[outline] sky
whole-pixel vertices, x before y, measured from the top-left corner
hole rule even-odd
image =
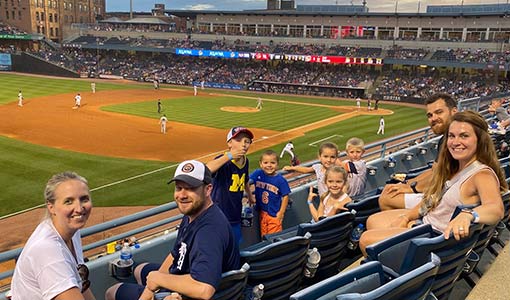
[[[131,0],[133,4],[133,11],[148,12],[153,8],[155,3],[163,3],[167,9],[198,10],[237,10],[266,9],[267,5],[267,0]],[[397,12],[417,12],[419,4],[421,8],[420,11],[424,12],[427,5],[459,5],[463,2],[465,4],[506,4],[509,0],[424,0],[420,1],[416,0],[366,0],[370,12],[394,12],[397,5]],[[349,5],[352,3],[359,6],[363,0],[295,0],[298,5],[316,4],[331,5],[337,4],[340,5]],[[106,12],[130,11],[130,0],[106,0]]]

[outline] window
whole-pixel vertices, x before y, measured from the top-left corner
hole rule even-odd
[[[53,22],[53,14],[51,13],[49,13],[49,22]]]
[[[54,36],[54,32],[52,27],[50,27],[50,36]]]
[[[40,17],[39,12],[36,12],[35,16],[36,14],[36,21],[40,21]]]
[[[22,15],[21,11],[18,11],[18,19],[21,20],[22,19]]]
[[[9,19],[9,12],[8,11],[4,11],[6,12],[6,19]]]
[[[64,17],[64,23],[68,23],[68,17],[66,14]]]
[[[54,16],[54,20],[57,24],[59,22],[58,19],[58,14],[55,14]]]
[[[59,36],[59,32],[58,28],[55,28],[55,36]]]

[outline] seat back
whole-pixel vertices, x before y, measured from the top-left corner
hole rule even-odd
[[[429,261],[423,265],[388,282],[376,289],[362,294],[358,293],[353,293],[338,295],[335,300],[353,300],[357,299],[370,300],[387,300],[400,299],[419,300],[426,299],[430,292],[440,265],[440,258],[433,253],[431,253],[429,257]]]
[[[314,278],[314,282],[338,273],[340,259],[346,251],[346,247],[352,230],[354,215],[349,212],[344,212],[333,216],[325,218],[315,223],[303,223],[297,226],[297,235],[302,236],[308,233],[311,233],[310,244],[310,248],[316,247],[319,251],[321,255],[321,259]]]
[[[441,260],[441,264],[435,280],[432,287],[432,291],[438,299],[447,299],[455,282],[458,278],[462,271],[470,250],[473,248],[479,237],[483,224],[472,224],[469,229],[469,236],[458,241],[451,237],[447,239],[442,235],[430,238],[414,238],[409,245],[408,251],[403,261],[400,271],[403,273],[412,270],[416,267],[416,260],[422,257],[426,257],[432,252],[439,256]]]
[[[329,300],[340,299],[344,300],[351,299],[423,299],[429,294],[431,286],[440,264],[439,258],[435,255],[431,254],[428,261],[414,270],[408,273],[393,279],[386,271],[387,268],[383,266],[380,262],[374,261],[368,262],[346,272],[341,273],[317,283],[290,296],[290,300]]]
[[[378,261],[393,270],[398,274],[404,273],[408,270],[402,270],[404,262],[403,258],[407,255],[408,249],[412,239],[416,238],[425,237],[430,238],[438,235],[429,224],[424,224],[412,228],[409,230],[371,245],[366,248],[367,257],[365,261]],[[415,264],[418,265],[423,264],[428,257],[415,258]]]
[[[250,268],[249,264],[245,263],[239,270],[234,270],[223,273],[218,290],[215,293],[212,298],[212,300],[237,300],[242,299],[243,294],[245,289],[248,278],[248,272]]]
[[[369,196],[359,200],[348,203],[345,207],[350,211],[355,210],[355,222],[354,226],[361,223],[366,227],[366,221],[370,215],[375,213],[380,212],[380,209],[378,201],[379,197],[379,194]]]
[[[298,289],[300,283],[303,277],[303,272],[307,257],[307,253],[310,243],[309,235],[304,237],[300,236],[293,237],[273,243],[267,241],[256,244],[241,251],[241,261],[250,264],[250,269],[248,276],[247,289],[251,290],[255,285],[264,284],[264,294],[263,299],[269,299],[273,300],[284,299],[288,299],[289,295]]]

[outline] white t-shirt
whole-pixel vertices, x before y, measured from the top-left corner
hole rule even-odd
[[[67,246],[52,224],[51,220],[47,219],[39,224],[28,240],[17,262],[11,285],[12,296],[12,300],[49,300],[71,288],[76,287],[81,290],[82,286],[80,277],[77,268],[78,264],[84,264],[83,258],[82,247],[79,230],[73,235],[72,240],[76,254],[76,260]]]
[[[319,196],[327,192],[328,190],[324,180],[325,180],[325,171],[323,171],[323,167],[321,163],[316,163],[318,164],[313,164],[311,167],[314,169],[316,176],[317,179]]]

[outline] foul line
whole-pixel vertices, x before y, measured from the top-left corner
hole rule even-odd
[[[313,142],[309,144],[309,146],[316,147],[316,144],[334,137],[343,137],[343,135],[339,135],[335,134],[334,135],[318,140]]]

